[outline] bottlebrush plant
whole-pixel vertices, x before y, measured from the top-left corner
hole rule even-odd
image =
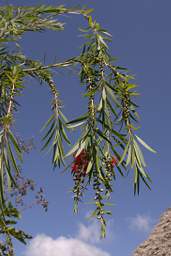
[[[92,215],[99,219],[101,226],[101,236],[105,237],[106,215],[111,213],[105,207],[113,190],[113,180],[116,179],[118,173],[123,176],[130,168],[134,173],[134,192],[139,194],[140,181],[144,182],[149,188],[150,178],[146,170],[146,164],[141,149],[140,144],[149,150],[155,152],[152,148],[145,143],[136,133],[138,128],[136,124],[139,120],[135,98],[138,94],[136,85],[133,76],[129,74],[128,70],[117,65],[110,53],[108,45],[111,41],[111,36],[109,32],[101,27],[99,23],[92,18],[91,14],[92,10],[84,9],[65,8],[64,6],[46,6],[21,7],[11,6],[0,6],[0,101],[0,195],[1,219],[0,226],[5,225],[5,217],[3,213],[8,208],[10,199],[7,195],[9,190],[17,189],[17,184],[15,177],[22,174],[18,166],[22,164],[24,149],[14,131],[13,126],[15,118],[15,113],[19,108],[18,101],[25,92],[25,82],[26,77],[32,77],[46,84],[52,95],[52,114],[43,127],[44,132],[42,150],[52,147],[52,167],[60,167],[65,164],[65,160],[69,157],[71,162],[70,169],[74,183],[73,191],[74,195],[74,209],[76,213],[78,203],[83,196],[88,186],[93,188],[95,209]],[[59,21],[62,14],[79,14],[87,23],[87,27],[81,30],[85,38],[85,42],[79,55],[59,63],[45,65],[38,60],[30,59],[17,47],[15,51],[10,49],[11,44],[18,45],[24,33],[30,31],[37,32],[47,30],[64,30],[64,23]],[[68,120],[62,112],[60,94],[53,78],[52,70],[60,68],[66,69],[75,65],[79,70],[80,83],[88,100],[87,112],[72,121]],[[80,129],[81,133],[76,143],[72,146],[68,135],[74,129]],[[23,242],[28,236],[21,232],[19,237],[14,236]],[[70,152],[65,152],[65,143],[71,146]],[[14,210],[10,203],[9,211]],[[5,229],[0,233],[4,235]],[[16,212],[18,218],[18,210]]]

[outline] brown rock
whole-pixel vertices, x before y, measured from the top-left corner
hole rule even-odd
[[[149,238],[145,241],[137,248],[133,254],[133,256],[171,256],[171,208],[170,208],[165,211],[165,212],[161,217],[159,223],[155,226],[153,231],[152,232],[149,236]]]

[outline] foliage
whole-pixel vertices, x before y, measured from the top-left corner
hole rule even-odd
[[[92,10],[84,9],[69,9],[62,6],[55,7],[51,6],[19,7],[13,6],[0,6],[0,13],[0,130],[0,177],[1,233],[6,234],[8,239],[7,245],[12,246],[11,237],[14,237],[23,242],[29,237],[24,233],[7,226],[16,223],[10,219],[19,218],[19,211],[9,203],[6,196],[7,191],[20,190],[15,177],[21,174],[20,166],[23,160],[23,145],[14,133],[13,126],[15,118],[15,113],[19,107],[19,103],[15,100],[20,98],[24,92],[24,79],[30,76],[46,84],[52,95],[52,114],[43,127],[44,133],[42,150],[52,148],[52,163],[54,168],[64,165],[67,157],[73,156],[73,160],[70,166],[74,184],[73,190],[74,196],[74,211],[77,212],[77,206],[88,186],[93,188],[95,195],[94,199],[95,209],[92,215],[99,219],[101,223],[101,236],[105,237],[106,215],[112,213],[104,207],[109,205],[108,201],[111,197],[111,193],[113,189],[113,179],[116,179],[118,173],[123,176],[130,168],[134,173],[134,192],[139,194],[139,187],[141,179],[149,187],[151,181],[146,169],[146,165],[140,144],[152,152],[156,152],[142,140],[136,133],[137,129],[136,124],[139,118],[137,111],[137,106],[134,98],[138,95],[134,81],[134,77],[130,75],[126,69],[115,65],[114,59],[110,54],[108,44],[111,40],[111,35],[105,30],[90,16]],[[80,14],[87,22],[87,28],[81,30],[85,38],[85,42],[80,55],[59,63],[55,63],[45,66],[40,61],[27,58],[22,51],[15,47],[15,51],[10,51],[10,44],[19,45],[19,40],[26,31],[42,31],[48,29],[58,31],[64,29],[64,23],[57,20],[63,14],[72,14]],[[79,68],[80,82],[85,91],[84,95],[88,100],[87,113],[69,122],[62,111],[60,96],[53,79],[52,68],[64,68],[75,65]],[[74,129],[81,129],[81,135],[73,147],[66,154],[65,143],[71,145],[68,135]],[[10,255],[4,251],[3,255]],[[0,249],[3,250],[3,244]]]
[[[13,207],[11,203],[8,203],[4,209],[0,211],[0,231],[1,239],[3,236],[4,240],[5,241],[1,240],[0,243],[0,255],[9,256],[13,255],[14,253],[12,241],[12,238],[14,238],[25,244],[26,244],[26,239],[30,239],[32,237],[23,231],[15,228],[15,224],[17,224],[17,220],[20,218],[20,214],[18,210],[17,209]]]

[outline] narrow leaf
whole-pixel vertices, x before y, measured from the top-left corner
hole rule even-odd
[[[122,156],[118,164],[118,166],[122,163],[125,158],[125,157],[128,152],[129,147],[130,143],[130,142],[129,140],[125,148]]]
[[[158,153],[156,151],[145,142],[137,135],[135,135],[137,139],[145,148],[154,153]]]

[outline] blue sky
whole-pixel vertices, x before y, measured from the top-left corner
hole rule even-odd
[[[57,169],[53,172],[50,162],[50,158],[46,153],[41,154],[39,150],[40,143],[37,139],[40,135],[40,129],[44,121],[48,118],[50,111],[49,105],[50,101],[50,96],[47,88],[38,84],[32,80],[26,82],[25,94],[20,102],[22,107],[17,117],[16,124],[18,133],[23,135],[25,139],[34,138],[38,145],[25,159],[23,171],[27,176],[34,178],[39,186],[44,186],[46,190],[46,195],[49,201],[49,209],[47,214],[38,208],[25,211],[20,226],[36,237],[28,248],[26,253],[24,247],[16,243],[17,256],[30,255],[35,256],[39,255],[46,256],[43,244],[47,244],[48,252],[50,256],[78,256],[79,251],[73,253],[72,248],[76,247],[84,252],[83,256],[97,256],[129,256],[139,243],[144,240],[164,209],[170,206],[170,181],[171,177],[170,168],[170,137],[169,133],[171,128],[170,113],[170,81],[171,31],[170,27],[171,21],[170,11],[171,4],[169,0],[162,1],[158,0],[132,0],[80,1],[74,0],[62,1],[39,1],[29,0],[29,5],[41,4],[52,4],[56,5],[64,3],[68,6],[86,5],[94,9],[94,17],[101,23],[103,27],[109,30],[113,37],[111,48],[112,54],[118,58],[118,63],[128,68],[135,75],[141,96],[137,101],[140,106],[141,124],[141,137],[158,151],[157,156],[145,151],[149,171],[153,180],[152,191],[148,191],[143,185],[139,196],[133,197],[132,177],[118,178],[114,185],[113,201],[115,205],[113,209],[113,215],[110,221],[109,234],[106,240],[99,242],[97,225],[93,222],[87,222],[85,218],[89,210],[89,206],[85,204],[81,205],[79,216],[74,216],[72,212],[72,195],[68,192],[72,185],[70,173],[63,174]],[[65,32],[49,32],[38,34],[28,33],[21,42],[26,54],[33,58],[42,60],[45,54],[47,63],[52,63],[54,59],[59,60],[73,56],[79,53],[79,47],[82,40],[79,36],[78,28],[83,24],[81,18],[77,16],[65,17],[66,27]],[[81,113],[86,107],[80,96],[83,91],[79,86],[79,82],[72,72],[65,72],[61,71],[56,73],[55,80],[61,92],[61,97],[64,103],[66,113],[71,119]],[[28,5],[28,0],[15,0],[7,2],[18,5]],[[56,250],[67,250],[68,255],[62,251],[58,254],[53,254]]]

